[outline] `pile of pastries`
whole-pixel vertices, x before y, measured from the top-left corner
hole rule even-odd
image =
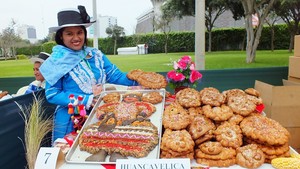
[[[161,158],[186,158],[195,159],[196,162],[203,165],[213,167],[228,167],[236,164],[246,168],[257,168],[264,163],[271,163],[272,159],[280,157],[290,157],[289,145],[290,133],[279,123],[263,115],[258,108],[262,106],[263,102],[258,91],[253,88],[249,88],[245,90],[237,89],[231,89],[221,92],[217,88],[209,87],[198,91],[192,88],[187,88],[180,91],[176,94],[175,101],[165,107],[162,123],[164,128],[161,141]]]

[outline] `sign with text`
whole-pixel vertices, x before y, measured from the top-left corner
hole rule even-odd
[[[189,169],[191,168],[190,163],[190,159],[186,158],[179,158],[177,159],[120,159],[116,161],[116,169]]]
[[[38,154],[35,164],[35,169],[54,169],[59,168],[59,167],[64,161],[64,156],[60,149],[61,148],[53,147],[41,147]]]

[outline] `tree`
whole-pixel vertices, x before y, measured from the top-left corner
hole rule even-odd
[[[1,34],[0,32],[0,48],[2,48],[3,53],[2,53],[6,60],[8,56],[12,56],[16,58],[17,60],[17,57],[15,57],[16,51],[15,53],[15,49],[19,41],[20,43],[21,39],[15,32],[14,28],[16,24],[16,22],[12,19],[10,24],[11,25],[4,29],[3,30]]]
[[[300,1],[298,0],[280,0],[274,5],[276,14],[281,17],[288,26],[288,27],[290,34],[290,41],[289,52],[292,52],[292,50],[294,46],[294,36],[300,33],[299,23],[300,21]]]
[[[245,26],[247,34],[246,56],[246,63],[251,63],[255,62],[256,52],[260,39],[263,27],[263,26],[268,15],[276,0],[228,0],[227,3],[234,16],[234,18],[240,18],[244,16],[245,20]],[[252,19],[253,15],[257,15],[258,19],[258,26],[254,27],[252,23]],[[242,10],[243,8],[244,12],[242,13],[241,9]]]
[[[205,24],[207,29],[209,41],[208,44],[208,52],[211,52],[212,40],[212,30],[214,26],[215,22],[219,16],[225,12],[227,8],[224,0],[206,0],[205,2],[206,6],[205,4],[206,11],[205,16]]]
[[[165,43],[164,45],[164,49],[166,54],[168,53],[168,49],[169,33],[171,32],[171,28],[170,24],[174,19],[176,15],[177,12],[171,8],[173,7],[171,6],[166,3],[164,3],[161,7],[162,14],[161,18],[156,18],[154,21],[154,26],[156,30],[161,30],[163,32],[164,36]]]
[[[269,15],[266,19],[266,23],[269,25],[271,33],[271,50],[273,53],[274,49],[275,33],[275,25],[278,20],[279,22],[280,17],[277,15],[276,14],[274,10],[272,10]]]
[[[107,29],[106,27],[106,32],[109,36],[110,37],[114,40],[114,55],[116,55],[117,42],[118,40],[119,39],[124,36],[125,36],[124,28],[120,26],[116,25],[113,25],[109,26]]]

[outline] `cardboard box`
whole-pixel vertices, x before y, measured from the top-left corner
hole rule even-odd
[[[291,81],[295,82],[300,83],[300,78],[296,78],[294,77],[288,76],[288,80]]]
[[[299,149],[300,147],[300,127],[288,127],[286,128],[290,133],[291,137],[289,143],[290,146],[296,149]]]
[[[300,57],[300,35],[296,35],[294,38],[294,56],[299,57]]]
[[[290,56],[289,59],[289,73],[288,71],[289,76],[293,77],[300,78],[300,57]]]
[[[297,82],[288,80],[282,79],[283,85],[286,86],[300,86],[300,82]]]
[[[279,123],[285,127],[300,127],[300,86],[275,86],[259,81],[255,81],[255,89],[259,91],[263,100],[265,107],[264,111],[267,117],[271,118],[279,122]]]

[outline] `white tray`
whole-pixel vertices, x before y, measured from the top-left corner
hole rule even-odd
[[[78,144],[79,135],[82,134],[83,129],[87,127],[89,125],[97,122],[98,120],[96,117],[96,108],[104,104],[102,101],[102,97],[109,93],[116,92],[115,90],[113,91],[106,91],[102,92],[97,103],[96,104],[84,125],[83,128],[79,134],[76,138],[71,148],[67,154],[65,158],[66,162],[69,163],[93,164],[115,164],[115,162],[109,162],[109,155],[106,159],[105,162],[101,162],[85,161],[85,159],[91,155],[93,155],[85,151],[81,151]],[[158,131],[159,142],[157,146],[145,157],[138,159],[147,159],[149,158],[154,159],[158,159],[160,154],[160,144],[162,125],[162,116],[164,109],[165,93],[165,89],[153,90],[146,90],[142,89],[144,90],[133,90],[139,92],[146,93],[154,91],[158,91],[163,97],[163,101],[161,103],[153,105],[156,107],[156,112],[152,114],[149,118],[152,123],[157,127]],[[121,95],[132,90],[117,90]],[[136,159],[133,157],[127,157],[130,159]]]

